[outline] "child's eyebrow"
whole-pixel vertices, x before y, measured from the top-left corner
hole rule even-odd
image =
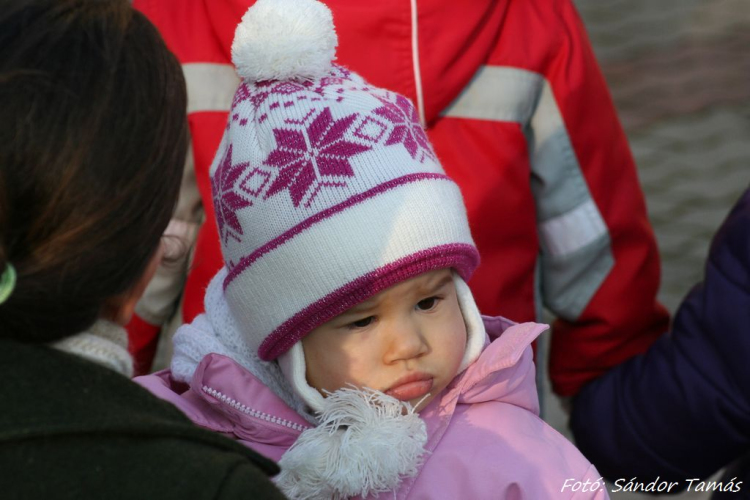
[[[420,283],[416,289],[416,292],[421,295],[428,295],[436,292],[453,281],[452,274],[444,275],[439,279],[435,278],[423,283]],[[365,314],[377,308],[379,302],[371,299],[356,305],[339,315],[338,318],[347,319],[353,316],[359,316]]]
[[[356,315],[360,315],[368,312],[376,308],[378,303],[370,300],[356,305],[347,310],[338,316],[341,317],[346,317]]]
[[[443,275],[442,278],[436,281],[434,279],[423,284],[419,288],[419,293],[431,293],[435,292],[439,290],[454,280],[451,274],[447,275]]]

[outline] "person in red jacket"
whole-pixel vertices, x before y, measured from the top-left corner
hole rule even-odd
[[[470,284],[481,311],[522,321],[538,320],[544,307],[556,315],[549,367],[554,391],[562,396],[572,396],[587,382],[646,349],[667,329],[668,315],[655,299],[659,283],[658,254],[631,153],[579,16],[570,1],[532,0],[517,3],[508,0],[371,2],[328,0],[339,34],[338,63],[356,71],[373,84],[410,97],[446,171],[457,182],[466,201],[471,228],[483,261]],[[230,49],[235,27],[252,0],[134,0],[134,5],[153,21],[182,63],[188,86],[192,157],[186,171],[182,202],[173,229],[187,239],[198,233],[182,297],[182,321],[190,321],[203,310],[204,290],[223,262],[214,218],[208,170],[223,132],[238,79],[231,64]],[[140,372],[147,371],[158,333],[182,288],[179,280],[170,288],[162,275],[136,309],[138,316],[130,325],[131,349],[141,361]]]

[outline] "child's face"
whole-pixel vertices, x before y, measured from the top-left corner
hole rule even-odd
[[[315,329],[302,340],[307,368],[307,381],[313,388],[332,392],[349,384],[379,390],[415,406],[428,394],[418,409],[422,408],[447,386],[456,375],[465,351],[467,333],[450,270],[442,269],[425,273],[387,289]]]

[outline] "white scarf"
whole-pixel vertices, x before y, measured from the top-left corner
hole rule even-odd
[[[88,331],[51,343],[50,346],[58,350],[78,356],[103,366],[130,378],[133,374],[133,361],[127,349],[128,342],[127,333],[123,327],[110,321],[99,319]]]
[[[277,362],[261,360],[256,351],[248,346],[235,321],[224,298],[221,280],[213,279],[207,289],[205,297],[205,313],[200,315],[191,323],[180,326],[174,336],[174,352],[170,367],[175,380],[189,383],[201,360],[207,355],[213,353],[224,355],[232,359],[250,372],[289,406],[311,423],[318,424],[317,420],[301,399],[296,396],[291,386],[282,373]]]

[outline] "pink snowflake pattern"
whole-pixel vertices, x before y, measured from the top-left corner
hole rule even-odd
[[[233,97],[233,100],[230,109],[234,112],[235,107],[242,102],[251,98],[252,92],[246,83],[243,82],[238,88]]]
[[[238,241],[243,232],[236,211],[252,205],[252,201],[238,194],[235,190],[235,185],[249,164],[244,162],[232,166],[232,146],[230,145],[227,150],[211,180],[214,205],[219,232],[225,244],[231,236]]]
[[[288,189],[294,206],[298,207],[308,193],[311,193],[306,203],[308,207],[323,186],[346,186],[342,177],[354,177],[354,172],[348,159],[370,149],[369,146],[345,140],[344,135],[358,116],[356,113],[337,120],[333,119],[330,109],[325,107],[310,123],[305,129],[273,129],[276,147],[265,160],[265,164],[279,169],[278,175],[266,193],[266,198]]]
[[[435,160],[435,157],[425,133],[419,121],[416,109],[409,100],[397,94],[395,102],[384,98],[377,97],[384,104],[372,112],[392,123],[394,127],[384,145],[403,144],[412,158],[416,159],[418,154],[420,155],[419,161],[423,163],[425,156]]]
[[[276,81],[257,82],[253,88],[245,82],[241,84],[234,96],[231,108],[233,112],[236,106],[245,101],[250,101],[256,112],[266,100],[273,96],[288,96],[305,90],[305,86],[300,83],[285,81],[280,82]]]
[[[337,89],[337,93],[344,93],[344,85],[353,83],[351,71],[338,65],[334,65],[327,75],[315,81],[308,81],[303,83],[307,90],[323,97],[326,95],[326,90],[330,87],[341,87]],[[360,87],[351,86],[348,90],[359,90],[368,91],[370,87],[366,86]],[[340,103],[344,96],[339,96],[336,101]]]

